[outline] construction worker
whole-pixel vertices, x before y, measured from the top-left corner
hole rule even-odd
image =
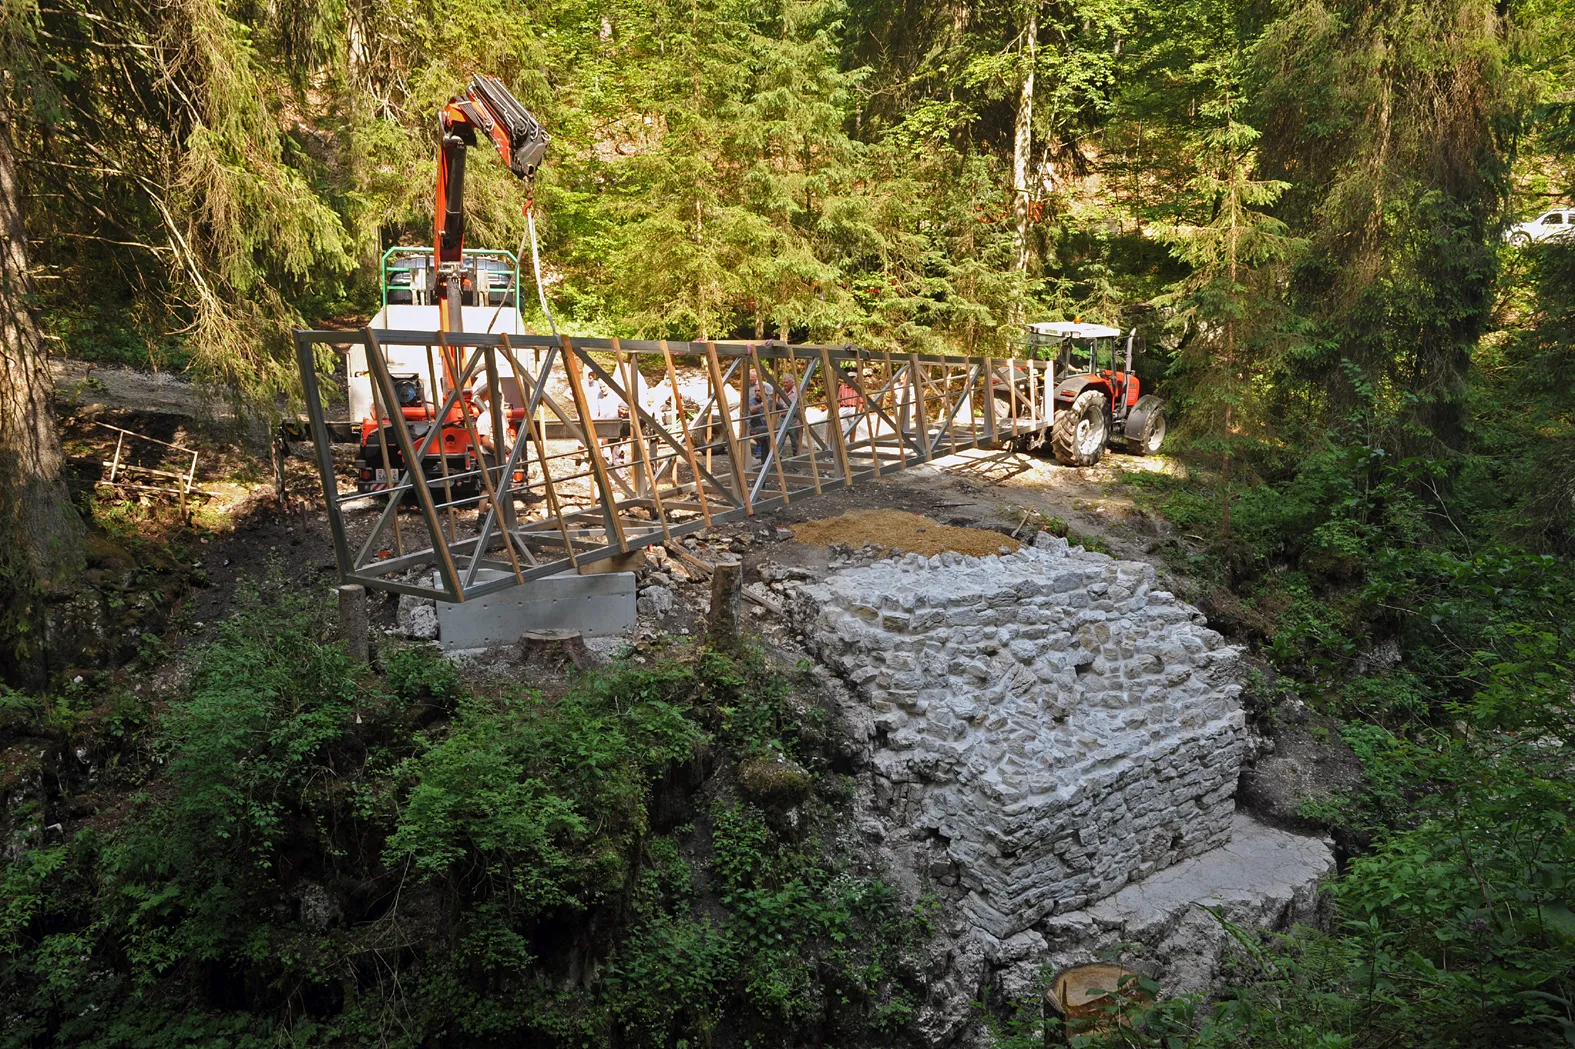
[[[747,405],[747,415],[748,431],[754,439],[754,452],[756,460],[765,461],[769,446],[766,404],[770,404],[773,410],[778,410],[779,404],[775,388],[769,383],[757,377],[751,384]]]
[[[480,453],[478,457],[488,468],[494,470],[501,465],[510,453],[513,441],[517,436],[510,426],[506,412],[507,401],[500,405],[500,413],[504,419],[505,437],[500,446],[496,436],[492,396],[490,385],[484,378],[472,388],[472,406],[476,413],[472,421],[477,437]],[[528,445],[521,448],[515,471],[520,483],[528,483],[528,462],[529,450]],[[495,485],[500,489],[508,488],[509,483],[495,474]]]
[[[477,413],[473,422],[480,448],[490,455],[496,456],[493,413],[491,407],[491,388],[484,378],[472,389],[472,401]]]
[[[619,397],[598,377],[593,377],[587,385],[587,398],[592,421],[591,430],[595,433],[597,429],[595,422],[626,418],[628,410]],[[620,429],[616,438],[607,440],[608,462],[612,473],[616,475],[623,461],[623,447],[630,430],[626,421]],[[599,433],[592,439],[601,440]]]
[[[857,418],[862,400],[858,390],[851,382],[848,369],[845,366],[837,371],[838,378],[837,399],[839,419]],[[843,427],[850,441],[856,440],[857,421],[855,421],[850,431],[844,422]]]

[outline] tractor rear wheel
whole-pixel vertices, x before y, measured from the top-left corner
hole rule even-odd
[[[1097,389],[1086,389],[1076,397],[1070,407],[1057,413],[1051,433],[1051,446],[1056,459],[1067,465],[1082,467],[1096,464],[1103,455],[1108,433],[1105,395]]]
[[[1129,453],[1135,455],[1149,455],[1158,453],[1165,439],[1168,429],[1168,420],[1163,402],[1151,395],[1140,399],[1128,418],[1125,433],[1126,446]]]

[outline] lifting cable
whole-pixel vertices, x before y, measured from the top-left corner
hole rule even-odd
[[[540,305],[548,323],[551,334],[555,337],[558,335],[554,319],[549,306],[541,273],[538,244],[534,218],[533,194],[527,198],[527,202],[522,211],[526,220],[526,228],[522,235],[520,244],[516,252],[516,263],[523,254],[528,240],[531,253],[533,272]],[[500,302],[487,326],[487,331],[492,332],[506,302]]]
[[[528,196],[524,211],[527,226],[525,235],[522,239],[528,238],[530,245],[533,269],[540,305],[547,319],[552,336],[556,337],[558,334],[553,316],[549,307],[541,271],[534,215],[533,193]]]
[[[552,334],[556,339],[558,333],[545,291],[545,287],[541,272],[538,241],[534,219],[534,195],[532,190],[527,192],[527,200],[523,210],[526,221],[526,230],[522,236],[521,253],[527,239],[531,250],[532,267],[540,304]],[[560,347],[555,344],[549,347],[526,407],[527,415],[534,415],[546,390],[546,380]],[[565,367],[571,366],[572,362],[565,360]]]

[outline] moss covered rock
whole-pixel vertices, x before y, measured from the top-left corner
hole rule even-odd
[[[749,799],[765,807],[790,808],[808,799],[813,785],[812,776],[805,768],[780,753],[771,752],[755,756],[741,763],[738,773],[740,788]]]

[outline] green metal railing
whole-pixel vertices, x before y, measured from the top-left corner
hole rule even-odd
[[[394,265],[391,261],[397,256],[403,258],[423,254],[430,258],[432,249],[420,246],[403,245],[388,248],[383,254],[380,268],[381,300],[384,307],[388,305],[391,274],[404,272],[411,273],[423,272],[430,267]],[[496,259],[508,261],[512,277],[514,301],[516,309],[521,302],[520,264],[517,255],[513,251],[490,249],[466,249],[462,255],[467,259]],[[490,273],[486,290],[489,294],[494,287],[490,282]],[[413,295],[416,290],[412,282],[411,290]],[[478,268],[478,280],[482,274]]]

